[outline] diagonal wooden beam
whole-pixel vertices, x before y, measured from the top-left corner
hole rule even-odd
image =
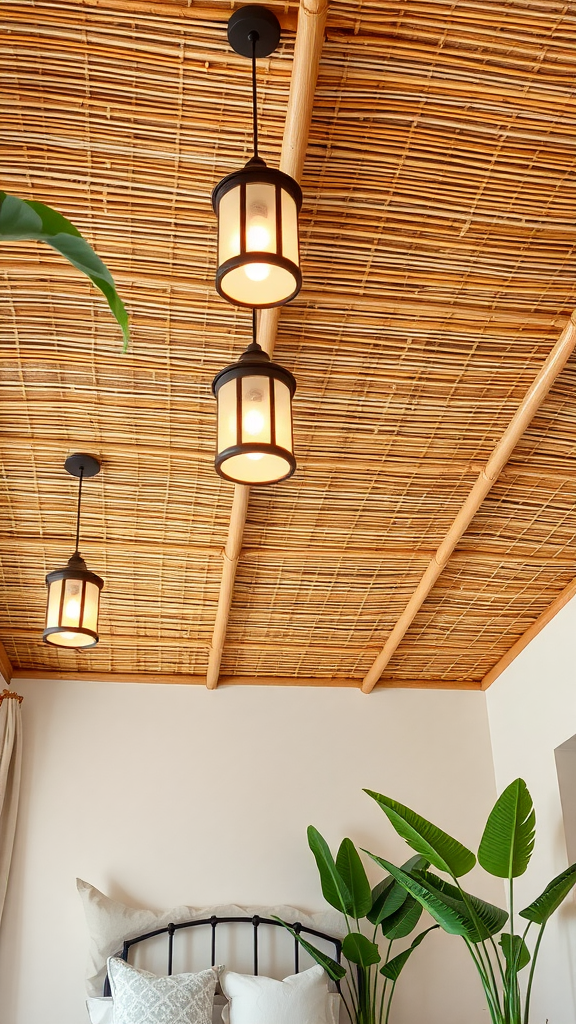
[[[576,579],[570,583],[514,644],[482,679],[481,688],[485,691],[502,673],[555,616],[570,600],[576,596]]]
[[[576,311],[571,318],[525,396],[485,466],[480,472],[476,481],[422,577],[419,584],[391,633],[386,643],[363,680],[362,691],[368,694],[373,689],[446,565],[456,545],[460,540],[509,458],[515,446],[527,428],[563,368],[576,345]]]
[[[8,685],[13,677],[13,669],[12,664],[3,644],[0,640],[0,675],[5,681],[6,685]]]
[[[326,0],[300,0],[292,73],[279,169],[300,181],[305,158],[312,115],[312,111],[328,5]],[[207,671],[206,684],[209,689],[217,688],[238,563],[240,555],[248,505],[249,488],[243,485],[235,485],[234,495],[216,616]],[[258,342],[268,354],[272,356],[280,309],[262,310],[258,325]]]

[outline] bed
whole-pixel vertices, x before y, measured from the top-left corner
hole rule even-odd
[[[79,879],[78,886],[84,905],[91,935],[87,1007],[91,1024],[282,1024],[338,1024],[341,1000],[336,987],[300,944],[276,918],[286,921],[295,932],[340,963],[342,932],[340,916],[329,912],[313,915],[298,912],[292,907],[259,908],[217,907],[201,911],[186,906],[160,912],[138,910],[113,901]]]

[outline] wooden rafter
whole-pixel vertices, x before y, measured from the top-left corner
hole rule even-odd
[[[456,545],[461,539],[486,496],[498,478],[505,464],[559,375],[576,345],[576,312],[571,318],[524,398],[466,499],[429,564],[417,587],[384,646],[363,680],[362,691],[367,694],[373,689],[418,613],[449,560]]]
[[[542,630],[576,594],[576,578],[565,588],[556,600],[552,602],[549,606],[484,677],[481,684],[483,690],[487,689]]]
[[[322,0],[302,0],[300,5],[288,106],[279,168],[297,180],[301,177],[306,151],[311,120],[314,95],[323,41],[328,4]],[[210,690],[217,687],[238,562],[241,550],[248,506],[249,488],[236,484],[228,534],[224,555],[224,563],[213,635],[207,670],[206,685]],[[267,354],[272,355],[280,310],[263,310],[258,323],[258,341]]]

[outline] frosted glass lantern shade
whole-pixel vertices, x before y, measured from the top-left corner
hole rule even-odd
[[[253,308],[269,308],[285,304],[299,292],[302,281],[299,260],[298,215],[302,201],[302,193],[296,181],[282,172],[267,167],[263,160],[254,156],[242,170],[227,176],[215,188],[212,196],[213,206],[218,218],[218,267],[216,277],[216,287],[220,295],[235,305]]]
[[[251,485],[276,483],[292,475],[297,467],[293,452],[292,399],[296,386],[294,376],[280,365],[273,363],[257,344],[252,344],[237,362],[227,367],[218,374],[213,383],[213,390],[218,402],[218,430],[215,466],[218,473],[226,479],[236,483]]]
[[[95,574],[87,570],[84,560],[76,553],[70,558],[67,567],[47,574],[46,581],[48,588],[46,623],[42,639],[49,644],[70,649],[77,649],[93,647],[99,642],[98,621],[100,592],[103,586],[103,580]]]

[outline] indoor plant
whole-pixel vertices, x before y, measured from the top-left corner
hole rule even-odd
[[[75,267],[87,275],[96,287],[102,291],[114,316],[122,329],[126,349],[129,339],[128,314],[117,292],[111,274],[74,225],[59,213],[46,205],[33,201],[23,200],[0,191],[0,239],[7,241],[37,240],[46,242],[68,259]]]
[[[349,1017],[353,1024],[386,1024],[389,1019],[391,1001],[398,978],[406,962],[428,932],[436,928],[436,924],[419,933],[408,948],[391,959],[392,942],[411,934],[423,913],[419,902],[389,875],[372,889],[358,852],[350,839],[346,838],[341,842],[335,861],[322,835],[311,825],[308,829],[308,842],[316,860],[325,899],[344,915],[347,932],[342,944],[342,955],[348,961],[349,971],[305,940],[284,922],[285,926],[318,963],[322,965],[333,980],[339,983],[344,979],[347,992],[340,990]],[[424,872],[430,864],[427,858],[417,855],[403,865],[402,871],[408,878],[412,872]],[[377,942],[379,929],[388,941],[383,958]],[[367,923],[371,938],[363,933],[361,921]]]
[[[450,883],[439,877],[427,868],[408,872],[375,855],[370,854],[434,919],[447,932],[459,935],[464,939],[480,977],[493,1024],[529,1024],[530,1000],[536,962],[546,923],[576,882],[576,864],[572,865],[551,881],[542,893],[518,915],[526,923],[521,932],[515,932],[513,879],[526,871],[533,851],[535,834],[535,816],[531,797],[524,780],[517,779],[507,787],[498,799],[488,818],[478,850],[478,861],[485,870],[508,881],[509,913],[463,891],[458,880],[476,864],[476,856],[456,840],[407,807],[379,793],[365,790],[380,806],[400,836],[434,868],[450,876]],[[533,924],[539,928],[532,954],[525,940]],[[521,992],[518,976],[529,964],[525,994]]]

